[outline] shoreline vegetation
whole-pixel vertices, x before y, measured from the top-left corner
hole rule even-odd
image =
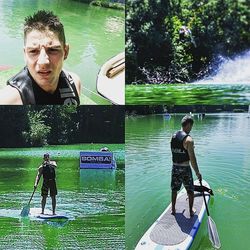
[[[125,10],[125,1],[124,3],[116,2],[105,0],[93,0],[95,1],[91,1],[90,5],[98,6],[106,8],[110,8],[120,10]]]
[[[103,7],[106,8],[110,8],[120,10],[125,10],[125,0],[73,0],[76,1],[88,4],[95,6]]]
[[[176,106],[172,105],[173,106],[161,105],[127,105],[125,111],[126,117],[131,116],[141,115],[162,114],[166,114],[171,113],[169,114],[178,113],[190,113],[190,112],[198,114],[217,113],[229,112],[230,113],[247,113],[248,111],[248,106],[246,105],[206,105],[208,106],[200,105],[180,105]]]
[[[52,145],[66,145],[84,143],[107,144],[120,144],[124,143],[123,122],[122,108],[118,106],[111,109],[108,105],[102,108],[95,106],[65,106],[55,105],[37,106],[26,105],[22,106],[1,106],[0,109],[2,120],[0,125],[1,137],[0,148],[23,147],[38,147]]]
[[[127,0],[126,31],[126,84],[155,84],[186,83],[196,81],[215,73],[223,60],[232,58],[250,49],[250,34],[249,30],[250,22],[250,12],[248,0],[206,0],[202,1],[192,0],[151,1],[145,0],[139,1]]]

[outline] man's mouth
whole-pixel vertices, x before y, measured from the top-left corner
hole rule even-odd
[[[47,76],[52,72],[49,70],[44,70],[42,71],[38,71],[38,74],[42,76]]]

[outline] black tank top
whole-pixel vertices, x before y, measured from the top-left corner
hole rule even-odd
[[[177,131],[172,137],[171,141],[171,145],[172,157],[173,163],[181,163],[190,160],[188,152],[184,147],[183,144],[184,139],[189,135],[187,134],[183,131]]]
[[[72,78],[67,72],[61,71],[57,88],[53,94],[48,93],[41,88],[39,86],[34,80],[28,70],[26,66],[22,71],[7,81],[7,84],[17,89],[20,93],[23,104],[53,105],[60,104],[67,104],[65,105],[72,104],[79,105],[80,103],[79,97],[76,89],[75,84]]]

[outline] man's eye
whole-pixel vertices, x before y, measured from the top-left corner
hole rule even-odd
[[[38,52],[38,50],[30,50],[29,53],[32,54],[37,54]]]
[[[51,53],[57,53],[59,50],[60,49],[50,48],[48,51]]]

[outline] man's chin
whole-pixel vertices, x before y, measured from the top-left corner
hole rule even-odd
[[[36,77],[38,78],[34,79],[37,84],[41,87],[44,88],[42,87],[46,87],[53,86],[55,84],[52,77]]]

